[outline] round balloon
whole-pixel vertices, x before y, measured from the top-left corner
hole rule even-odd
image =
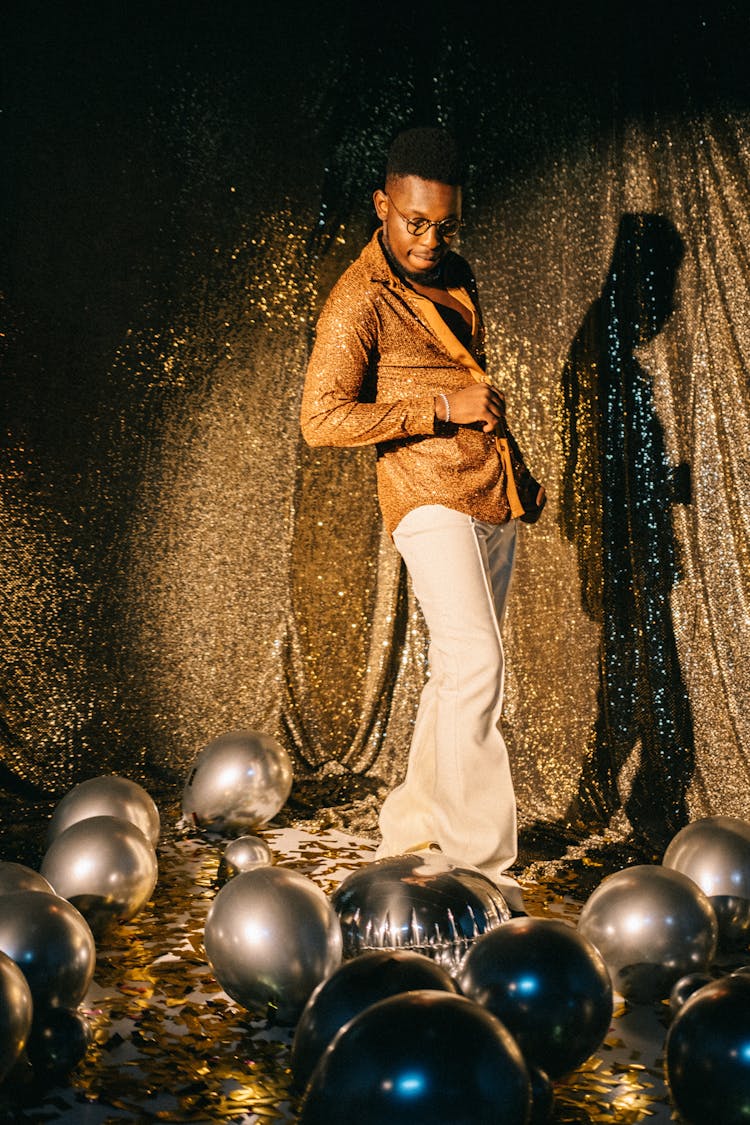
[[[65,1008],[46,1009],[34,1018],[26,1049],[27,1055],[37,1077],[49,1081],[57,1081],[67,1076],[84,1057],[93,1037],[88,1021],[80,1012]]]
[[[528,1064],[538,1067],[554,1080],[571,1071],[589,1057],[601,1043],[609,1028],[613,1006],[612,987],[607,969],[598,951],[576,929],[561,921],[528,917],[516,919],[478,939],[466,956],[457,980],[462,992],[487,1008],[500,1019],[517,1041]]]
[[[32,997],[26,978],[18,966],[7,954],[0,952],[0,1084],[4,1080],[19,1058],[26,1044],[31,1027],[33,1011]]]
[[[715,954],[717,943],[717,921],[707,897],[692,879],[675,870],[656,865],[637,865],[606,877],[585,903],[579,919],[578,931],[598,948],[608,966],[615,990],[628,1000],[642,1002],[666,999],[677,980],[685,974],[707,970]]]
[[[554,1088],[549,1076],[543,1071],[536,1067],[529,1067],[532,1095],[532,1111],[529,1121],[529,1125],[545,1125],[552,1120],[554,1109]]]
[[[723,816],[712,816],[691,823],[679,831],[668,846],[663,859],[664,866],[679,871],[693,879],[707,896],[716,914],[719,927],[719,944],[726,948],[746,947],[750,933],[750,823],[739,818]]]
[[[243,872],[257,867],[271,864],[273,859],[271,850],[268,844],[257,836],[243,835],[229,842],[224,849],[219,865],[217,879],[222,885],[230,879]]]
[[[718,922],[719,946],[724,951],[734,951],[746,948],[750,937],[750,899],[746,899],[735,896],[721,896],[717,895],[708,898],[714,911]]]
[[[299,1117],[300,1125],[410,1125],[443,1121],[452,1125],[475,1125],[479,1122],[501,1122],[505,1125],[526,1125],[531,1105],[530,1079],[519,1049],[508,1030],[489,1012],[464,997],[436,991],[413,991],[381,1000],[358,1014],[338,1032],[318,1063],[307,1089]]]
[[[53,840],[43,860],[41,870],[58,895],[68,900],[82,913],[97,936],[102,934],[113,924],[134,917],[149,900],[156,884],[158,871],[156,855],[152,844],[132,822],[109,816],[94,816],[74,823]]]
[[[404,950],[374,950],[362,954],[346,962],[316,988],[310,997],[297,1025],[293,1042],[291,1064],[296,1083],[303,1088],[323,1052],[340,1028],[360,1012],[379,1000],[413,990],[428,989],[456,993],[456,987],[451,977],[435,962],[420,954]]]
[[[88,818],[102,816],[111,816],[128,821],[137,826],[155,847],[158,842],[160,831],[160,817],[156,804],[146,790],[136,782],[116,775],[105,775],[83,781],[62,798],[54,809],[48,828],[48,844],[73,824]]]
[[[382,859],[358,869],[346,878],[332,896],[332,902],[341,922],[345,954],[350,956],[372,949],[411,949],[434,959],[450,972],[457,971],[467,950],[479,936],[507,921],[511,915],[506,901],[494,883],[474,868],[455,865],[439,853],[426,852]]]
[[[292,870],[267,865],[237,875],[220,890],[210,908],[206,921],[204,939],[207,958],[221,987],[235,1000],[248,1009],[267,1013],[279,1023],[292,1024],[298,1018],[314,988],[340,964],[342,953],[342,937],[336,914],[322,890],[308,878]]]
[[[673,1101],[683,1120],[690,1125],[744,1125],[750,1118],[750,976],[730,975],[704,986],[688,999],[675,1017],[668,1031],[665,1053],[667,1078]]]
[[[253,730],[229,732],[210,742],[197,756],[187,778],[182,801],[183,815],[198,827],[213,832],[246,832],[260,827],[277,814],[286,802],[292,787],[292,768],[288,754],[272,737]]]
[[[54,893],[53,889],[49,883],[41,874],[30,868],[19,863],[8,861],[0,861],[0,896],[16,891],[25,890],[39,890],[48,893]]]
[[[92,978],[95,964],[95,943],[90,927],[79,911],[66,899],[40,891],[30,890],[10,893],[3,897],[0,913],[0,949],[18,965],[27,980],[35,1007],[56,1006],[74,1008],[80,1003]]]
[[[684,1004],[694,993],[707,984],[712,983],[716,978],[708,973],[691,973],[680,978],[671,989],[669,1000],[670,1014],[674,1017]]]

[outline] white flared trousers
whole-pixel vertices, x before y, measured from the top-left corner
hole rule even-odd
[[[516,804],[507,750],[500,728],[504,683],[504,657],[500,631],[513,570],[516,536],[516,520],[498,525],[486,523],[438,504],[416,508],[404,517],[392,535],[405,562],[429,632],[429,677],[420,699],[404,782],[388,795],[381,810],[380,825],[383,839],[377,857],[396,855],[434,840],[448,859],[473,865],[495,881],[515,861],[517,850]]]

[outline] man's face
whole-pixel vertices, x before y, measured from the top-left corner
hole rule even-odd
[[[384,239],[389,250],[408,278],[415,281],[428,281],[436,272],[449,247],[449,240],[442,238],[435,226],[430,226],[426,232],[417,236],[408,232],[406,220],[423,218],[438,222],[447,219],[461,219],[461,188],[413,176],[406,176],[387,180],[385,191],[377,190],[373,197],[376,212],[383,224]]]

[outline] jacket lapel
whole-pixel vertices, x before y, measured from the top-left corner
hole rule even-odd
[[[439,340],[452,359],[469,370],[474,379],[478,382],[490,383],[490,379],[474,357],[461,343],[446,324],[432,301],[415,291],[408,295],[419,303],[419,310],[428,326]],[[506,471],[506,489],[512,517],[516,518],[523,515],[525,510],[519,497],[514,476],[508,438],[495,434],[495,444]],[[473,334],[476,334],[478,317],[474,306],[465,290],[457,288],[449,288],[448,292],[471,311]]]

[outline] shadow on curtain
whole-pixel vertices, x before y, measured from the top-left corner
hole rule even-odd
[[[576,545],[583,607],[600,628],[597,713],[575,798],[566,817],[604,826],[622,805],[635,832],[662,848],[688,819],[686,796],[694,770],[694,738],[690,703],[681,672],[669,598],[680,576],[672,516],[673,504],[690,504],[690,466],[669,464],[662,427],[654,404],[652,379],[637,360],[637,349],[649,343],[662,329],[673,310],[676,276],[684,251],[682,239],[669,219],[659,214],[633,213],[621,217],[608,275],[601,296],[591,305],[573,342],[562,376],[562,441],[564,453],[559,524],[565,536]],[[628,794],[617,784],[631,755],[635,755]]]

